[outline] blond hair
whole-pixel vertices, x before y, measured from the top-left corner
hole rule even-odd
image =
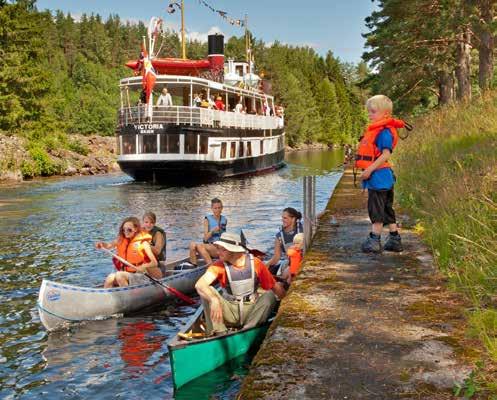
[[[391,99],[384,95],[375,95],[367,100],[366,105],[367,109],[374,109],[378,111],[385,111],[391,114],[393,110],[393,104],[391,100]]]
[[[302,244],[304,241],[304,235],[303,233],[299,233],[295,235],[293,239],[293,244]]]

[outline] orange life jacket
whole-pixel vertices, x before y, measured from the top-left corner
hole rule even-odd
[[[289,266],[292,277],[296,275],[300,270],[303,257],[302,252],[302,250],[290,247],[287,251],[287,254],[290,261]]]
[[[151,262],[145,252],[143,243],[146,242],[150,243],[152,240],[152,236],[145,232],[139,232],[130,240],[126,238],[122,238],[117,245],[117,255],[136,266],[142,265],[140,264]],[[124,270],[132,273],[137,272],[131,268],[124,265]],[[121,269],[123,267],[121,264]]]
[[[356,156],[355,167],[361,169],[367,169],[375,160],[381,156],[381,152],[376,145],[375,141],[378,135],[383,129],[387,128],[391,131],[393,138],[393,149],[397,145],[398,137],[397,128],[402,128],[406,126],[404,121],[391,118],[387,118],[373,123],[367,127],[359,145]],[[385,162],[376,169],[389,168],[392,166],[387,162]]]

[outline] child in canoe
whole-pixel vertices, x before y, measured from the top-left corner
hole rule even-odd
[[[120,225],[117,238],[111,242],[107,243],[100,241],[95,244],[96,249],[117,249],[117,255],[135,266],[134,268],[124,265],[115,259],[114,264],[119,272],[109,274],[104,283],[104,288],[110,288],[116,286],[125,286],[141,284],[150,281],[144,274],[146,273],[156,279],[161,279],[162,275],[161,271],[158,267],[158,263],[150,244],[153,238],[149,233],[142,231],[139,219],[135,217],[127,217]]]

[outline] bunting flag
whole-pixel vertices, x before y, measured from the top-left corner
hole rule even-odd
[[[170,3],[167,8],[166,11],[170,14],[174,13],[176,10],[177,9],[181,9],[181,5],[179,3],[172,1],[170,1]]]
[[[220,10],[218,10],[213,7],[204,0],[199,0],[199,4],[202,4],[213,12],[217,13],[226,21],[232,25],[237,26],[244,27],[245,25],[245,21],[240,19],[234,19],[229,16],[227,12]]]

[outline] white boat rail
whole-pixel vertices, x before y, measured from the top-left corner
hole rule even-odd
[[[229,111],[222,111],[198,107],[180,106],[134,106],[134,107],[122,107],[119,112],[119,127],[123,127],[127,125],[157,123],[223,128],[258,129],[277,129],[279,126],[279,117],[237,113]]]

